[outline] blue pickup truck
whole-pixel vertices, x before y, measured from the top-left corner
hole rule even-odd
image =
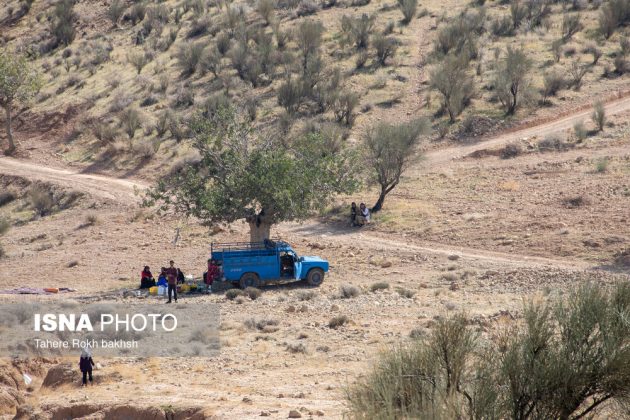
[[[309,285],[318,286],[323,282],[325,274],[329,268],[329,262],[319,257],[307,256],[299,257],[287,242],[267,240],[259,243],[242,242],[238,243],[211,243],[211,257],[217,261],[222,266],[223,276],[227,282],[236,283],[242,287],[259,287],[268,282],[284,282],[305,280]]]

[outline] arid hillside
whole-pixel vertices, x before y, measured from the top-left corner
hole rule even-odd
[[[0,13],[0,27],[5,48],[27,55],[43,80],[43,86],[32,102],[19,105],[15,125],[21,156],[59,165],[74,164],[86,170],[144,177],[161,173],[194,157],[188,139],[187,120],[197,114],[211,115],[227,103],[238,106],[264,136],[282,136],[322,126],[360,142],[364,131],[377,121],[397,122],[429,115],[435,130],[433,138],[466,139],[517,123],[545,119],[625,93],[628,42],[620,22],[606,24],[605,17],[612,5],[598,2],[472,2],[360,1],[269,1],[229,3],[199,0],[175,1],[46,1],[10,1]],[[507,60],[507,47],[525,52],[526,63],[514,71],[522,73],[516,109],[508,110],[500,86]]]

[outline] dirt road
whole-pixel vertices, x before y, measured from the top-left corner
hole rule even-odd
[[[87,192],[97,197],[125,204],[134,205],[140,202],[139,192],[148,186],[141,182],[47,167],[2,156],[0,160],[0,173],[22,177],[33,180],[57,183],[68,188]],[[581,269],[587,268],[588,264],[583,262],[555,260],[522,255],[504,254],[471,249],[459,249],[439,244],[413,244],[408,240],[394,240],[378,237],[376,233],[362,232],[364,233],[350,232],[344,235],[336,235],[336,240],[350,243],[359,239],[364,242],[371,243],[375,247],[390,247],[444,255],[456,253],[466,258],[476,259],[530,266],[548,265],[560,268]],[[428,153],[420,171],[425,171],[466,155],[476,150],[501,145],[520,138],[536,136],[541,137],[571,128],[575,122],[588,119],[591,112],[590,107],[567,116],[535,126],[499,135],[473,145],[462,145]],[[617,114],[630,110],[630,97],[623,97],[605,104],[607,115]],[[322,230],[299,227],[294,224],[286,224],[279,227],[280,231],[298,233],[308,236],[316,236],[322,233]]]
[[[491,137],[474,144],[466,145],[461,145],[433,151],[426,154],[423,163],[424,168],[433,168],[444,164],[450,161],[461,158],[479,150],[500,146],[524,138],[530,138],[535,137],[542,139],[546,136],[564,131],[572,128],[575,123],[582,121],[586,123],[588,122],[592,113],[592,107],[589,106],[574,113],[546,122],[540,124]],[[607,116],[617,115],[630,110],[630,96],[623,94],[619,94],[620,98],[609,102],[604,105]]]

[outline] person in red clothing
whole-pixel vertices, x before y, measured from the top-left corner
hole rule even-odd
[[[141,289],[148,288],[155,286],[155,280],[150,270],[149,266],[145,266],[142,272],[141,273],[141,283],[140,287]]]
[[[168,287],[168,301],[165,303],[171,303],[172,294],[176,303],[177,301],[177,274],[178,276],[177,270],[174,265],[174,261],[172,259],[170,262],[170,266],[167,268],[165,273],[167,277]]]
[[[208,259],[208,270],[205,277],[206,291],[212,286],[213,282],[219,278],[220,274],[220,269],[218,263],[213,259]]]

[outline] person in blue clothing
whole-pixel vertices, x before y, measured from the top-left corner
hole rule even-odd
[[[166,268],[164,267],[162,267],[161,272],[158,278],[157,285],[158,286],[167,286],[168,282],[167,281],[166,272]]]

